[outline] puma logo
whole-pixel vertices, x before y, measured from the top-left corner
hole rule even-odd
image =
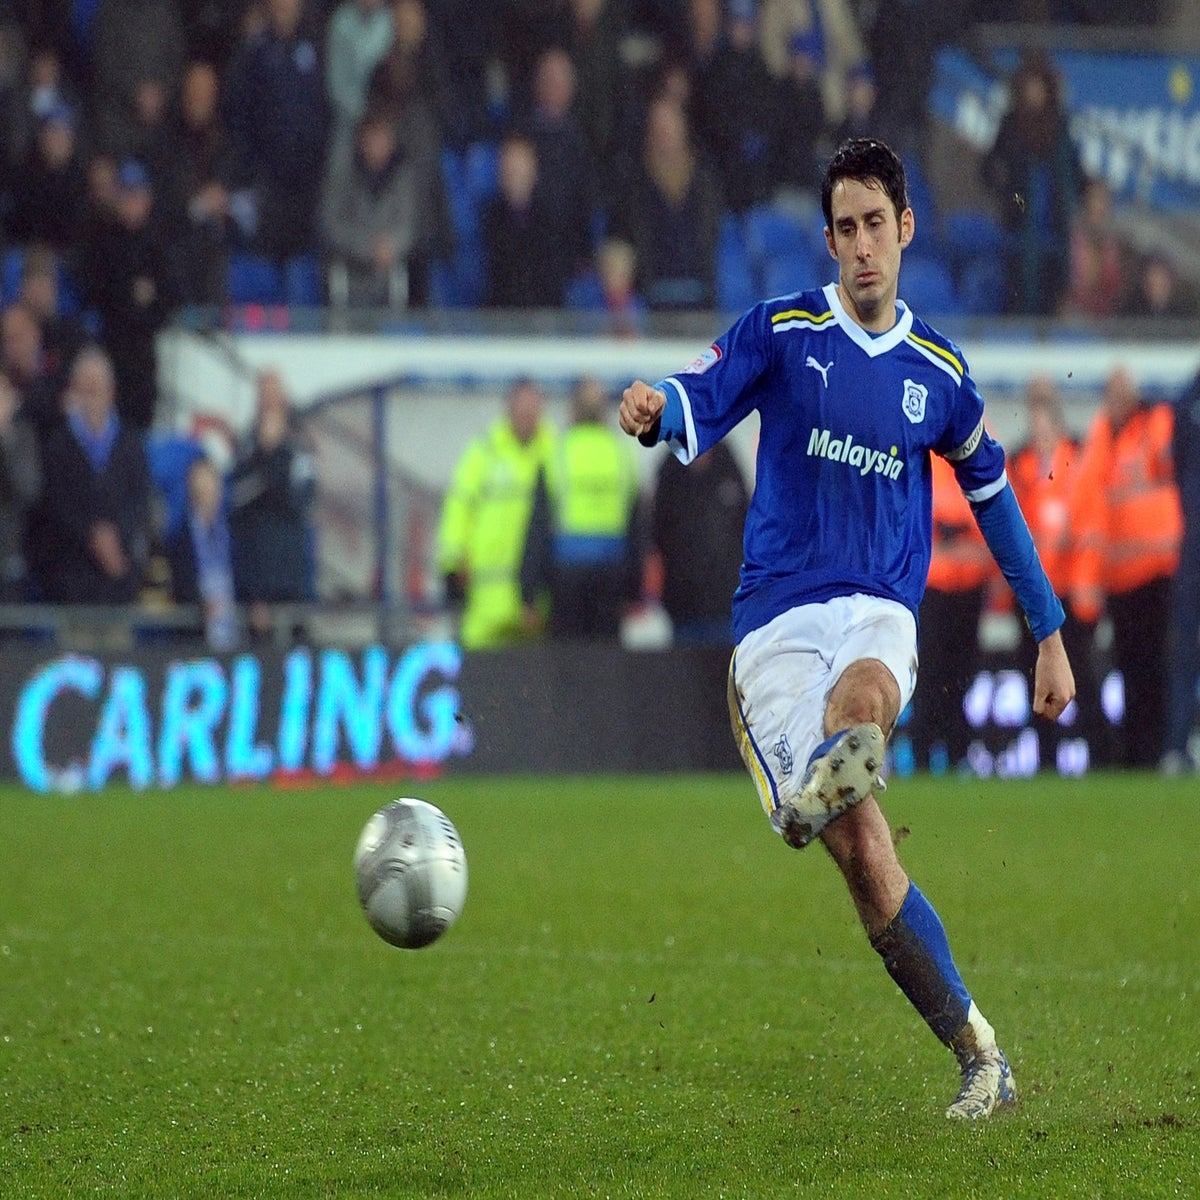
[[[828,372],[834,364],[832,360],[827,364],[823,366],[812,356],[808,356],[805,365],[814,369],[820,374],[826,387],[828,386]]]

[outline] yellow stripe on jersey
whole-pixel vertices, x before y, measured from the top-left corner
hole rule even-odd
[[[792,309],[775,314],[770,318],[775,332],[797,328],[821,329],[834,319],[834,315],[831,309],[819,314],[814,313],[804,310]]]
[[[739,752],[756,788],[764,811],[769,817],[780,805],[773,778],[767,769],[744,718],[735,680],[736,650],[731,659],[728,675],[727,696],[732,728]]]
[[[965,369],[959,359],[949,351],[933,342],[918,336],[910,331],[907,336],[916,345],[939,356],[952,366],[960,380],[965,373]]]

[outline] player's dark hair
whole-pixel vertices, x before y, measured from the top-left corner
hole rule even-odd
[[[905,170],[900,158],[885,142],[870,138],[854,138],[845,141],[839,146],[827,165],[822,182],[821,201],[826,227],[833,229],[831,193],[838,182],[845,179],[851,179],[861,183],[876,182],[893,204],[898,224],[904,209],[908,206]]]

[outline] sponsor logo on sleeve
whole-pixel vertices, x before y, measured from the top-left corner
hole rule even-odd
[[[690,375],[703,374],[723,357],[721,349],[717,345],[713,344],[679,372],[679,374]]]

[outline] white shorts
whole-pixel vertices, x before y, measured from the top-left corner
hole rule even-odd
[[[824,714],[832,688],[851,662],[877,658],[890,670],[899,687],[901,712],[912,697],[917,673],[917,629],[912,613],[899,602],[858,594],[791,609],[745,637],[736,648],[730,664],[728,693],[732,731],[768,817],[799,791],[811,752],[825,739]]]

